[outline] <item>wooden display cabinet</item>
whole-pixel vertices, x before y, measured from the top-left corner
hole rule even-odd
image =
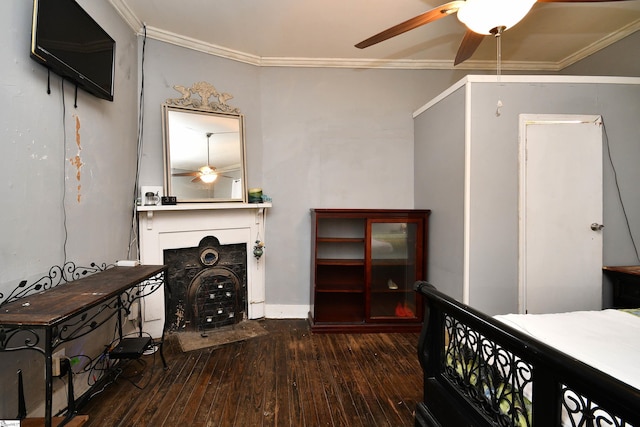
[[[428,210],[316,209],[312,209],[311,304],[310,321],[312,332],[384,332],[419,331],[422,319],[422,304],[412,285],[418,280],[426,280],[427,274]]]

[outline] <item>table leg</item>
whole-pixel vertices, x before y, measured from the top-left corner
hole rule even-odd
[[[44,342],[45,350],[45,421],[45,427],[52,427],[52,405],[53,383],[53,376],[52,363],[53,359],[52,352],[52,332],[50,326],[45,329],[45,344]]]

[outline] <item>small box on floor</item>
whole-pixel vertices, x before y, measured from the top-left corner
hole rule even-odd
[[[109,357],[113,359],[132,359],[139,358],[149,346],[151,342],[151,337],[147,336],[142,337],[126,338],[121,339],[119,343],[109,353]]]

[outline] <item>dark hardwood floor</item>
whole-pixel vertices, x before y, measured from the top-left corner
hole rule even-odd
[[[269,334],[214,349],[209,348],[183,353],[174,335],[167,338],[164,351],[170,369],[164,371],[159,356],[143,356],[140,360],[128,361],[115,381],[90,399],[78,412],[90,416],[86,427],[125,426],[191,426],[195,427],[258,426],[412,426],[415,407],[422,397],[422,373],[416,354],[418,334],[311,334],[305,320],[264,320],[263,325]]]

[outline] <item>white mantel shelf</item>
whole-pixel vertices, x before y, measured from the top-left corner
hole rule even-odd
[[[175,205],[143,205],[137,206],[137,211],[141,212],[168,211],[197,210],[232,209],[260,209],[272,207],[272,203],[238,203],[231,202],[227,203],[179,203]]]
[[[250,210],[256,210],[256,216],[264,213],[266,208],[272,207],[272,203],[232,203],[181,203],[174,205],[143,205],[137,206],[137,211],[140,213],[146,212],[146,228],[150,231],[153,227],[154,214],[189,212],[214,211],[223,212],[227,212],[231,210],[238,210],[242,212],[247,212]]]

